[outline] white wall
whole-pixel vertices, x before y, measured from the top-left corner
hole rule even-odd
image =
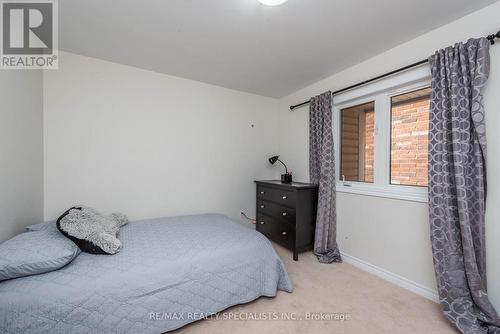
[[[240,92],[95,59],[62,52],[60,58],[58,71],[45,71],[44,79],[45,219],[57,218],[64,210],[76,204],[86,204],[104,212],[119,211],[128,215],[131,219],[210,212],[221,212],[237,219],[241,208],[253,216],[255,209],[255,194],[254,179],[276,177],[279,171],[266,162],[269,155],[275,153],[277,144],[276,124],[277,116],[276,100]]]
[[[341,250],[350,255],[435,291],[435,284],[430,247],[427,204],[341,193],[338,194],[338,219],[339,241]],[[308,112],[307,108],[290,112],[287,106],[301,102],[327,90],[336,90],[428,57],[436,50],[472,37],[485,36],[500,29],[499,13],[500,3],[496,3],[481,10],[417,38],[301,90],[281,100],[281,122],[286,131],[280,134],[279,150],[293,171],[297,179],[308,180]],[[489,292],[492,301],[500,311],[500,205],[500,173],[500,145],[498,145],[498,134],[500,127],[500,94],[500,44],[491,48],[491,78],[485,93],[489,148],[488,153],[488,180],[487,245]]]
[[[43,177],[42,114],[42,71],[2,70],[0,74],[0,164],[1,168],[0,179],[0,242],[8,239],[21,231],[27,225],[41,222],[43,218]]]

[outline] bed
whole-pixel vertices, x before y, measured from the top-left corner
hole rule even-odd
[[[201,215],[144,220],[130,223],[121,229],[119,236],[123,244],[123,250],[115,255],[92,255],[83,253],[62,269],[47,273],[0,282],[0,333],[65,333],[165,333],[235,305],[249,302],[263,296],[274,297],[279,289],[291,293],[293,287],[282,262],[267,239],[250,227],[237,223],[222,215],[207,214]]]

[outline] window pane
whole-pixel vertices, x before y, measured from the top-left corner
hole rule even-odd
[[[428,148],[429,114],[431,88],[428,88],[392,97],[391,116],[391,184],[415,186],[427,186],[428,182]]]
[[[373,173],[374,155],[374,101],[364,104],[344,109],[341,112],[341,172],[340,178],[341,180],[373,183],[374,179]]]

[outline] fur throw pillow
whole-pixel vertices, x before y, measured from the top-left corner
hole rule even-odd
[[[103,215],[91,208],[82,206],[71,208],[58,218],[57,223],[57,227],[61,233],[70,239],[84,252],[95,254],[115,254],[119,252],[122,245],[120,241],[117,237],[120,227],[128,223],[126,215],[115,213],[108,216]]]

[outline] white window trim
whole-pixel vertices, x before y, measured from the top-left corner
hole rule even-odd
[[[337,177],[336,186],[337,192],[349,193],[418,202],[428,202],[428,187],[397,185],[390,184],[391,119],[391,97],[430,86],[430,71],[428,66],[422,66],[353,90],[335,96],[333,104],[333,114],[336,162],[336,173]],[[370,183],[346,181],[341,181],[340,166],[340,151],[341,135],[340,130],[341,110],[346,108],[375,101],[374,160],[374,183]]]

